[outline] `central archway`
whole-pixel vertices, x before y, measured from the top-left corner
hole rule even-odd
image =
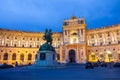
[[[75,63],[76,61],[75,50],[73,50],[73,49],[69,51],[69,63]]]

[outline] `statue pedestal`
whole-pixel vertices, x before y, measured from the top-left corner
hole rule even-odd
[[[35,62],[36,63],[29,67],[29,68],[33,69],[46,68],[60,68],[65,66],[66,65],[61,65],[57,62],[56,57],[56,53],[53,51],[39,51],[38,54],[37,58]]]
[[[39,51],[38,54],[37,61],[36,59],[35,65],[38,66],[53,66],[58,65],[58,63],[56,59],[56,53],[52,51]]]

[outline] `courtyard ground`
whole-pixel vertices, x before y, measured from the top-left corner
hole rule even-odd
[[[67,65],[67,66],[63,68],[59,68],[55,69],[56,68],[48,69],[34,69],[22,68],[18,68],[4,69],[0,69],[0,80],[120,80],[120,68],[115,68],[111,67],[113,68],[105,67],[107,68],[103,67],[96,67],[93,69],[85,69],[85,66],[84,65],[80,65],[70,64],[72,65]]]

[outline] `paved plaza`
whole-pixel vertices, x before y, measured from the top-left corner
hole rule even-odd
[[[29,69],[25,67],[19,68],[4,69],[0,69],[0,80],[120,80],[120,68],[115,68],[111,67],[113,68],[105,67],[96,67],[93,69],[85,69],[85,65],[71,64],[72,65],[68,65],[63,68],[59,68],[55,69],[56,68],[48,69],[49,68],[45,69],[46,68],[38,69]]]

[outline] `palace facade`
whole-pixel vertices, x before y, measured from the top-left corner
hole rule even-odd
[[[53,44],[52,44],[55,48],[57,55],[57,60],[62,63],[74,62],[75,63],[84,63],[87,61],[95,62],[99,60],[102,61],[108,62],[112,61],[116,62],[120,62],[120,24],[110,26],[97,29],[88,30],[86,26],[86,24],[84,18],[78,18],[74,16],[73,16],[68,20],[64,20],[62,28],[63,30],[61,33],[57,32],[58,33],[53,33]],[[44,40],[42,38],[44,34],[43,32],[27,32],[10,30],[4,29],[0,29],[0,63],[3,64],[3,63],[12,64],[14,65],[17,60],[18,64],[32,64],[34,63],[37,56],[37,51],[38,53],[39,48],[44,42]]]

